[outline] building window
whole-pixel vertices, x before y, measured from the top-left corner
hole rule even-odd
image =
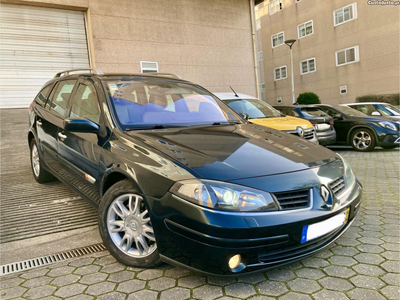
[[[158,64],[157,62],[145,61],[140,61],[141,69],[141,73],[158,72]]]
[[[265,86],[266,88],[265,83],[261,83],[260,86],[261,92],[265,92]]]
[[[277,97],[277,104],[281,104],[282,102],[282,97]]]
[[[306,22],[302,24],[298,25],[298,37],[299,39],[309,35],[312,35],[314,33],[313,30],[313,20]]]
[[[260,51],[259,53],[258,51],[259,61],[263,60],[263,51]]]
[[[274,71],[274,79],[275,81],[287,78],[287,75],[286,66],[280,66],[282,67],[275,68]]]
[[[316,71],[316,67],[315,58],[311,58],[306,60],[300,61],[300,73],[301,75]]]
[[[282,10],[282,0],[273,0],[269,2],[269,14],[271,15],[281,10]]]
[[[284,44],[284,32],[280,32],[280,33],[275,34],[271,36],[272,44],[272,48],[274,48],[283,44]]]
[[[352,47],[340,50],[335,52],[336,58],[336,66],[339,66],[348,64],[356,62],[360,61],[359,60],[359,45]]]
[[[340,25],[341,24],[352,20],[357,18],[357,3],[352,3],[352,4],[345,6],[334,11],[334,26]]]
[[[347,85],[343,86],[340,86],[340,94],[347,94]]]

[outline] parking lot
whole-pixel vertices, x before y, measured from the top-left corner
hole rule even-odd
[[[400,154],[399,149],[389,150],[378,148],[372,152],[360,153],[347,148],[332,148],[347,159],[364,187],[363,201],[360,213],[350,229],[328,249],[312,257],[280,268],[238,277],[227,277],[205,276],[165,264],[155,269],[143,269],[127,267],[119,263],[106,251],[99,252],[78,258],[0,277],[0,299],[111,299],[161,299],[218,299],[287,300],[328,299],[332,300],[351,299],[377,300],[384,299],[400,299],[400,253],[399,184]],[[26,135],[28,114],[26,109],[1,110],[1,200],[0,205],[1,265],[85,246],[100,242],[96,230],[97,215],[95,210],[60,182],[40,185],[34,181],[29,164],[29,153]]]

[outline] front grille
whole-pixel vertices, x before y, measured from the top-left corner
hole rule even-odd
[[[331,189],[335,196],[337,196],[341,194],[345,189],[345,186],[344,177],[342,176],[338,178],[330,183],[329,184],[330,189]]]
[[[314,129],[312,128],[310,129],[305,129],[304,132],[303,138],[308,139],[313,139],[314,135]]]
[[[297,209],[306,208],[310,206],[310,190],[301,190],[299,191],[292,191],[288,192],[274,193],[274,194],[278,201],[283,211],[284,210],[290,210]]]

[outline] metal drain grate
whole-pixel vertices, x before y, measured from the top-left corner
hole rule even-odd
[[[106,250],[105,245],[101,244],[97,244],[80,248],[67,251],[50,255],[18,262],[12,263],[5,265],[0,266],[0,276],[22,271],[42,266],[47,265],[65,260],[82,256]]]

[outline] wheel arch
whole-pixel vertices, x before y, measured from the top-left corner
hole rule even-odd
[[[141,193],[141,190],[136,182],[127,174],[121,170],[111,170],[109,173],[105,174],[105,175],[102,181],[101,190],[101,198],[106,193],[109,188],[118,182],[124,180],[129,180]]]
[[[376,141],[378,141],[378,137],[376,132],[374,128],[372,126],[366,125],[357,125],[353,127],[352,127],[349,132],[347,136],[347,142],[350,146],[351,144],[351,137],[355,130],[360,129],[367,129],[373,132],[374,137]]]
[[[28,145],[30,146],[32,140],[35,139],[36,139],[36,137],[34,133],[30,130],[28,134]]]

